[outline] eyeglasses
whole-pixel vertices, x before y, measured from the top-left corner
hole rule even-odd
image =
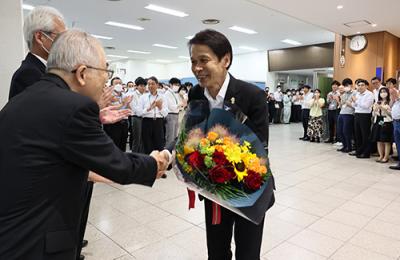
[[[113,70],[98,68],[86,65],[87,68],[101,71],[104,71],[108,73],[108,77],[110,80],[113,76],[114,72]],[[72,69],[71,73],[76,73],[77,69],[73,70]]]

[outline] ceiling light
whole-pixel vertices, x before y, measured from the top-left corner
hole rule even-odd
[[[190,59],[190,57],[186,56],[178,56],[178,58],[185,59]]]
[[[127,56],[113,55],[109,54],[108,56],[107,54],[107,57],[116,58],[125,59],[130,57]]]
[[[22,7],[24,10],[33,10],[34,8],[34,6],[26,4],[23,4]]]
[[[134,50],[128,50],[127,52],[131,53],[142,54],[151,54],[151,52],[140,51]]]
[[[153,46],[162,48],[173,49],[177,49],[177,47],[167,45],[161,44],[153,44]]]
[[[167,8],[151,4],[150,4],[144,8],[146,8],[146,9],[162,13],[179,17],[185,17],[189,15],[183,12]]]
[[[257,34],[257,32],[253,30],[237,26],[233,26],[229,28],[229,29],[240,32],[248,34]]]
[[[357,34],[360,34],[362,32],[358,31]]]
[[[191,35],[184,38],[190,40],[194,38],[194,35]]]
[[[162,63],[168,63],[172,61],[169,60],[158,59],[154,61]]]
[[[342,5],[338,5],[337,8],[338,10],[343,9],[344,6]]]
[[[136,30],[144,30],[144,28],[139,26],[127,24],[111,21],[109,21],[105,23],[107,25],[119,27],[124,28]]]
[[[208,25],[215,25],[220,23],[220,20],[216,19],[206,19],[201,21],[203,22],[201,23]]]
[[[284,39],[286,40],[282,40],[281,42],[297,46],[300,45],[301,45],[301,43],[297,41],[289,39]]]
[[[371,24],[372,27],[376,27],[378,25],[374,23],[375,24]]]
[[[258,49],[252,47],[244,46],[240,46],[239,48],[244,50],[253,51],[258,51]]]
[[[112,40],[114,38],[111,37],[98,35],[92,34],[90,34],[94,37],[100,39],[108,40]]]

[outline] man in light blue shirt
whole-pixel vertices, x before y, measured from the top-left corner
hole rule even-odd
[[[393,124],[394,132],[393,134],[395,143],[396,144],[396,148],[399,154],[400,148],[400,100],[398,96],[396,96],[396,100],[392,107],[392,112],[391,110],[393,120]],[[388,168],[395,170],[400,170],[400,160],[397,165],[393,166],[391,166]]]

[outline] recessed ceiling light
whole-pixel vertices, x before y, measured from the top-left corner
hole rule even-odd
[[[179,17],[185,17],[189,15],[183,12],[167,8],[151,4],[150,4],[145,7],[146,9],[162,13]]]
[[[258,49],[256,48],[245,46],[240,46],[239,48],[244,50],[253,51],[258,51]]]
[[[360,34],[362,32],[358,31],[357,34]]]
[[[208,25],[215,25],[220,23],[220,20],[216,19],[206,19],[201,21],[203,22],[201,23]]]
[[[337,8],[338,10],[343,9],[344,6],[342,5],[338,5]]]
[[[108,40],[112,40],[114,38],[111,37],[98,35],[92,34],[90,34],[94,37],[100,39]]]
[[[190,57],[186,56],[178,56],[178,58],[185,59],[190,59]]]
[[[34,8],[34,6],[26,4],[23,4],[22,7],[24,10],[33,10]]]
[[[184,38],[190,40],[194,38],[194,35],[191,35]]]
[[[158,59],[154,61],[162,63],[168,63],[172,61],[169,60]]]
[[[301,45],[301,43],[297,41],[289,39],[284,39],[286,40],[282,40],[281,42],[297,46],[300,45]]]
[[[109,21],[104,24],[108,25],[118,27],[130,29],[137,30],[144,30],[144,28],[139,26],[133,25],[122,23],[111,21]]]
[[[132,50],[131,50],[126,51],[130,53],[143,54],[151,54],[151,52],[142,51]]]
[[[107,57],[116,58],[124,59],[129,58],[128,56],[124,56],[116,55],[108,54]]]
[[[240,32],[248,34],[257,34],[257,32],[253,30],[237,26],[233,26],[229,28],[229,29]]]
[[[376,27],[378,25],[374,23],[375,24],[371,24],[372,27]]]
[[[154,47],[157,47],[171,49],[177,49],[177,47],[173,46],[166,45],[162,44],[153,44]]]

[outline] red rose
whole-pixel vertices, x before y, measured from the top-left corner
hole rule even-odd
[[[188,164],[195,168],[201,169],[204,165],[204,159],[200,152],[198,151],[196,151],[192,153],[188,156]]]
[[[214,167],[209,171],[209,177],[213,183],[223,183],[227,182],[232,179],[233,176],[231,171],[227,168],[220,165],[218,165]]]
[[[252,190],[256,190],[260,189],[261,186],[263,182],[263,180],[260,174],[256,173],[252,171],[248,171],[248,175],[245,177],[244,178],[244,182],[247,187]]]
[[[218,165],[225,165],[229,163],[229,162],[226,158],[225,154],[223,152],[215,151],[213,154],[212,158],[214,162]]]

